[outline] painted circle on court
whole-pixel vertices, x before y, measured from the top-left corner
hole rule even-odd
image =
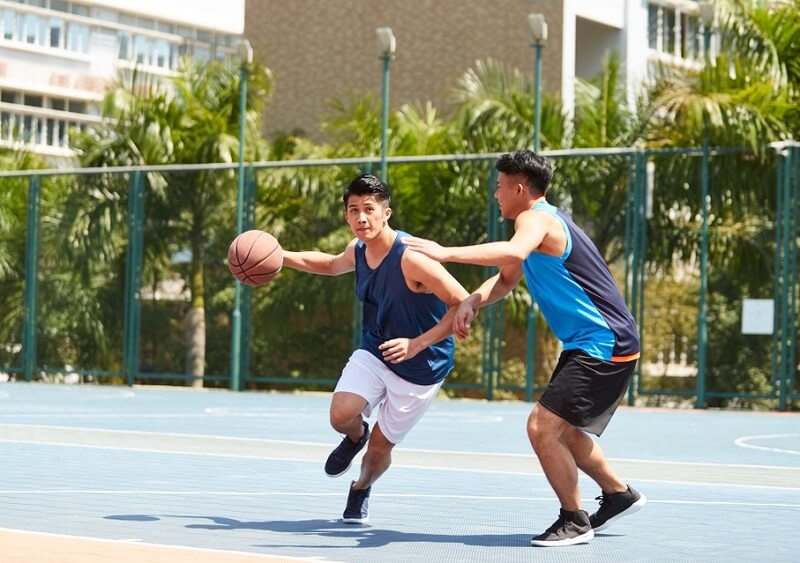
[[[735,444],[741,447],[776,453],[783,453],[795,455],[800,455],[800,447],[797,449],[783,447],[782,441],[786,440],[791,442],[790,438],[800,438],[800,433],[786,433],[782,434],[774,434],[747,436],[741,437],[735,440]],[[769,444],[776,442],[774,441],[778,441],[777,447]]]

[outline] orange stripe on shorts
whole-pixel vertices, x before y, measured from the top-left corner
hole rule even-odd
[[[633,354],[624,356],[612,356],[611,361],[617,363],[622,363],[632,361],[638,359],[640,356],[640,352],[638,352]]]

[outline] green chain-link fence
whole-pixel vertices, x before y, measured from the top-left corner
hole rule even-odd
[[[225,165],[27,171],[0,174],[0,220],[3,251],[0,255],[0,290],[4,322],[0,338],[0,371],[6,378],[128,384],[192,384],[239,389],[283,388],[331,389],[351,349],[358,326],[352,276],[329,278],[284,270],[277,279],[263,288],[240,288],[236,330],[232,330],[235,285],[224,262],[237,225],[271,231],[289,249],[341,250],[351,236],[342,218],[340,194],[347,181],[359,171],[377,171],[377,158],[345,160],[249,163],[241,168]],[[690,404],[696,406],[757,406],[786,410],[797,406],[798,255],[800,145],[786,142],[756,154],[736,149],[700,148],[666,150],[612,149],[549,152],[557,167],[549,198],[574,216],[598,245],[614,271],[642,332],[643,356],[628,398],[630,404]],[[509,237],[514,227],[501,220],[493,197],[497,154],[388,158],[388,180],[394,195],[392,226],[448,244],[466,244]],[[559,347],[522,287],[502,304],[485,310],[473,337],[458,344],[456,367],[445,388],[451,395],[532,400],[544,388]],[[447,265],[470,291],[494,270]]]

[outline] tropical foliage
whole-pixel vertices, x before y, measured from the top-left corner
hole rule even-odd
[[[576,82],[574,110],[567,115],[556,96],[542,98],[541,148],[558,152],[551,200],[573,213],[626,284],[631,228],[628,214],[632,183],[643,171],[634,168],[635,151],[642,151],[655,168],[646,228],[644,332],[644,386],[657,390],[689,392],[695,378],[672,378],[669,365],[696,362],[698,277],[704,207],[708,213],[710,384],[719,391],[761,393],[769,387],[770,342],[741,336],[738,324],[742,298],[770,296],[774,273],[776,156],[769,143],[800,137],[800,9],[797,3],[721,1],[711,51],[694,66],[654,69],[655,79],[632,97],[621,80],[619,59],[610,52],[598,76]],[[318,143],[296,132],[265,141],[257,131],[274,79],[260,64],[248,68],[244,155],[239,142],[241,69],[228,64],[187,62],[179,77],[165,84],[134,75],[109,90],[103,105],[104,124],[72,138],[82,167],[158,165],[146,173],[143,270],[142,371],[173,375],[190,383],[227,384],[232,286],[223,264],[228,241],[234,237],[237,202],[236,161],[271,161],[248,171],[247,189],[253,202],[252,225],[275,233],[286,248],[339,251],[352,236],[341,218],[341,188],[358,170],[376,173],[381,134],[379,101],[371,93],[333,101],[322,125],[328,142]],[[389,117],[388,155],[410,159],[390,165],[387,178],[393,190],[394,227],[452,244],[472,244],[511,232],[493,217],[492,154],[532,145],[533,97],[531,76],[492,59],[478,61],[454,83],[450,105],[440,109],[425,101],[394,108]],[[41,365],[58,367],[69,362],[102,372],[121,369],[126,262],[129,257],[129,201],[134,174],[127,172],[64,175],[43,181],[42,232],[43,293],[38,299],[48,328],[39,330]],[[277,282],[245,293],[250,377],[333,380],[352,345],[354,308],[351,278],[329,279],[284,271]],[[24,243],[17,234],[25,228],[26,179],[6,178],[0,198],[0,281],[6,364],[18,364],[17,346],[22,319]],[[485,345],[490,333],[500,330],[503,383],[524,385],[529,297],[521,286],[479,337],[460,344],[454,383],[485,386]],[[536,382],[544,382],[558,345],[537,318]],[[479,267],[451,268],[470,290],[490,272]],[[709,157],[707,201],[700,200],[704,146]],[[168,283],[177,284],[177,296],[156,298]],[[350,159],[351,164],[322,165],[325,159]],[[4,161],[8,169],[32,165]]]

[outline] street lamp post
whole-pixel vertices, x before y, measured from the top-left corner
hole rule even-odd
[[[391,28],[387,27],[376,28],[378,44],[380,53],[380,57],[383,62],[382,101],[381,144],[381,179],[385,182],[387,178],[387,164],[386,160],[387,154],[388,121],[389,109],[389,90],[390,62],[394,55],[396,48],[396,39]]]
[[[710,158],[707,134],[706,116],[704,112],[703,119],[702,143],[701,184],[701,235],[700,258],[700,289],[698,313],[698,340],[696,390],[696,408],[702,408],[706,406],[705,396],[707,357],[707,305],[708,271],[708,226],[709,204],[708,199],[709,185],[709,172]],[[711,64],[710,46],[711,42],[711,31],[715,21],[715,11],[712,2],[704,2],[699,4],[700,16],[703,25],[704,45],[704,60],[706,65]]]
[[[530,13],[528,17],[528,27],[535,53],[534,86],[534,117],[533,148],[534,152],[540,152],[541,104],[541,81],[542,49],[547,39],[547,26],[543,13]],[[528,337],[526,361],[526,382],[525,397],[526,401],[532,401],[535,377],[536,339],[536,329],[537,311],[536,304],[532,301],[529,307],[527,317],[527,331]]]
[[[542,49],[547,39],[548,33],[547,24],[543,14],[539,13],[532,13],[528,15],[528,25],[535,52],[534,95],[534,123],[533,150],[537,153],[540,149],[541,106],[541,93]]]
[[[240,59],[240,91],[239,114],[239,155],[237,177],[236,231],[237,235],[243,231],[244,195],[244,169],[245,135],[247,104],[247,93],[248,65],[252,63],[253,51],[250,42],[244,38],[238,45],[238,51]],[[237,392],[240,388],[241,350],[241,305],[242,283],[235,280],[234,305],[232,315],[231,348],[231,372],[230,389]]]

